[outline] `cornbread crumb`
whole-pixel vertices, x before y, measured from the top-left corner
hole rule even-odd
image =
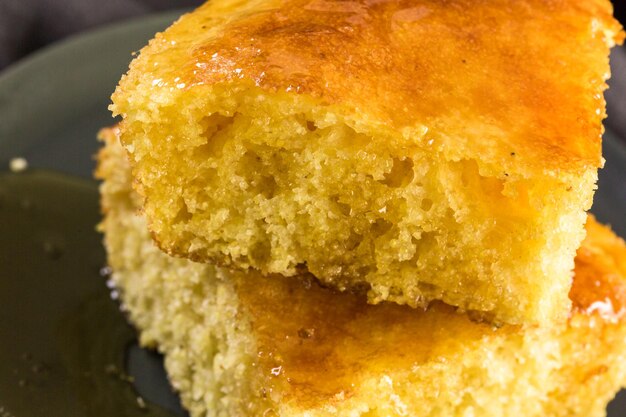
[[[626,244],[605,227],[589,218],[586,238],[578,252],[574,283],[571,294],[573,305],[568,322],[540,328],[506,325],[499,328],[473,321],[453,308],[436,302],[425,312],[389,303],[368,306],[362,296],[322,288],[311,277],[251,276],[164,255],[151,241],[145,220],[138,212],[140,201],[131,189],[130,169],[113,130],[101,133],[106,145],[99,157],[98,177],[104,179],[101,189],[105,218],[102,224],[112,276],[132,320],[141,333],[141,344],[159,349],[165,356],[165,362],[173,387],[179,391],[184,405],[193,417],[271,416],[346,417],[444,416],[604,417],[606,404],[626,381]],[[598,303],[611,304],[611,314],[607,316],[608,308],[597,309]]]
[[[482,313],[484,318],[507,323],[546,323],[567,318],[574,253],[584,237],[585,210],[590,209],[601,159],[601,135],[609,48],[624,37],[607,0],[518,1],[424,0],[411,7],[400,1],[344,3],[291,0],[279,3],[215,0],[188,14],[151,42],[132,64],[113,97],[113,112],[122,115],[121,138],[132,159],[135,187],[144,198],[143,209],[155,242],[169,254],[232,268],[293,276],[306,271],[333,288],[367,290],[369,303],[388,301],[424,308],[434,300]]]
[[[9,165],[11,171],[15,173],[19,173],[25,171],[28,167],[28,162],[25,158],[19,157],[15,158],[11,158]]]
[[[139,397],[136,397],[137,404],[140,409],[144,409],[146,408],[146,404],[144,399],[142,397],[138,396]]]

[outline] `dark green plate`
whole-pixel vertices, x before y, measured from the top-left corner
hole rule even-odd
[[[0,417],[83,417],[184,416],[177,397],[170,389],[159,354],[138,348],[135,330],[129,326],[106,285],[107,273],[101,235],[94,230],[100,218],[97,185],[91,178],[95,165],[93,157],[99,146],[95,139],[98,129],[115,123],[107,109],[113,89],[132,58],[132,52],[140,49],[157,32],[168,26],[180,15],[180,11],[119,24],[74,38],[42,51],[0,74]],[[7,172],[10,160],[17,156],[27,158],[30,168],[20,175]]]
[[[98,147],[95,137],[100,128],[115,123],[107,109],[112,91],[131,58],[131,52],[138,50],[158,31],[169,25],[182,12],[159,15],[116,25],[74,38],[42,51],[0,74],[0,417],[91,417],[172,416],[183,415],[177,398],[170,389],[158,355],[138,347],[134,330],[128,326],[106,285],[105,255],[95,226],[100,219],[96,184],[90,179],[94,166],[93,156]],[[605,138],[606,167],[602,172],[594,210],[601,221],[611,223],[619,234],[626,236],[626,144],[607,131]],[[24,174],[8,174],[9,161],[15,157],[25,157],[31,166]],[[621,396],[609,406],[609,417],[626,416],[626,396]]]

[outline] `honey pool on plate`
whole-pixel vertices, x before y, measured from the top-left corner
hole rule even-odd
[[[102,236],[94,228],[100,220],[97,183],[44,171],[29,171],[22,173],[0,173],[0,310],[0,417],[75,417],[119,417],[184,415],[169,387],[162,371],[150,363],[159,359],[134,346],[136,335],[106,287],[106,272]],[[140,394],[156,397],[163,407],[152,403]],[[144,382],[144,386],[134,387],[138,382]]]

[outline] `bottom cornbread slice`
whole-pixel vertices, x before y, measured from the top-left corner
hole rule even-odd
[[[548,327],[494,326],[477,322],[443,304],[433,304],[425,312],[393,304],[368,305],[362,295],[335,292],[321,287],[313,280],[275,276],[247,279],[241,274],[170,257],[154,247],[143,218],[138,213],[139,199],[132,191],[129,169],[113,128],[102,133],[106,146],[101,152],[97,175],[104,180],[101,189],[105,218],[102,224],[114,283],[121,292],[124,307],[141,334],[141,343],[162,351],[171,382],[192,416],[416,416],[475,417],[504,416],[604,416],[606,404],[626,382],[626,248],[622,240],[590,218],[587,225],[587,237],[578,252],[574,284],[570,296],[574,304],[568,322]]]

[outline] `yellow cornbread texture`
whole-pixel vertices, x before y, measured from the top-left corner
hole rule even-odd
[[[426,312],[387,302],[370,306],[362,296],[321,288],[315,279],[238,273],[169,256],[160,251],[151,241],[145,220],[137,211],[140,200],[131,189],[131,175],[121,147],[117,144],[114,131],[106,131],[106,148],[101,152],[98,176],[105,180],[101,189],[105,218],[102,225],[113,275],[129,317],[140,331],[142,345],[154,347],[165,355],[165,363],[172,383],[193,417],[295,416],[390,417],[394,416],[433,417],[477,416],[486,417],[518,416],[531,417],[603,417],[606,404],[626,381],[626,247],[623,241],[591,218],[587,222],[587,237],[578,252],[570,315],[566,323],[543,327],[505,325],[499,328],[473,321],[449,306],[436,302]]]
[[[144,198],[144,212],[154,239],[169,254],[243,270],[253,268],[267,274],[297,275],[309,271],[327,287],[367,290],[369,302],[391,301],[423,308],[433,299],[481,313],[497,322],[536,323],[565,319],[569,309],[568,294],[575,251],[584,236],[585,210],[590,207],[601,158],[601,134],[609,47],[623,39],[620,25],[612,18],[609,0],[504,0],[333,1],[299,0],[239,1],[215,0],[186,15],[142,50],[113,96],[112,112],[122,115],[121,139],[131,157],[137,190]]]

